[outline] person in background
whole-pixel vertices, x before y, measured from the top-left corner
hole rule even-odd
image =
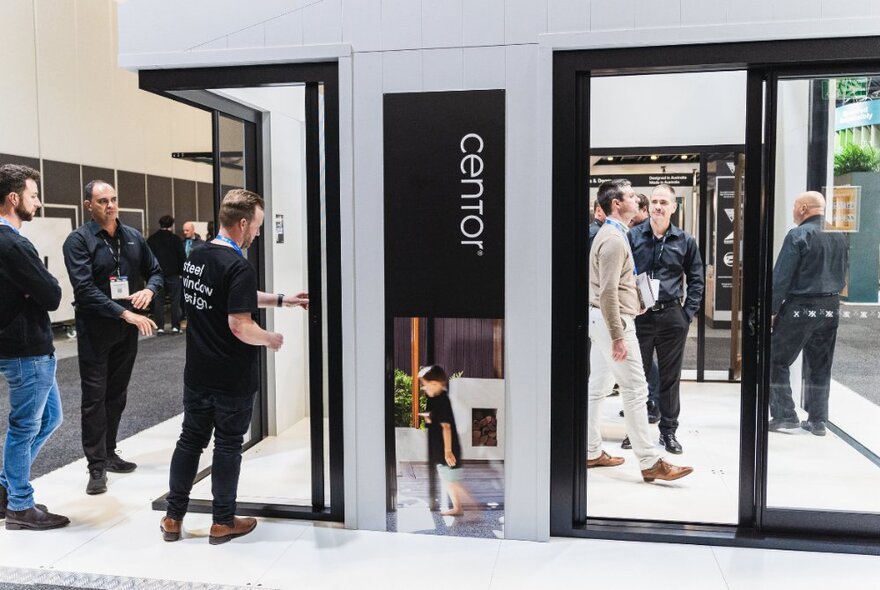
[[[431,365],[422,368],[418,374],[420,385],[427,396],[425,418],[428,430],[429,465],[435,465],[441,479],[444,483],[452,505],[451,509],[441,512],[442,516],[460,516],[464,513],[463,504],[467,501],[472,504],[471,496],[461,481],[462,477],[461,447],[448,391],[449,379],[445,370],[440,365]]]
[[[174,218],[169,215],[164,215],[159,220],[160,229],[146,241],[158,261],[163,273],[163,288],[153,300],[153,317],[157,326],[157,334],[164,334],[165,314],[164,293],[168,294],[171,307],[171,332],[176,335],[181,333],[181,274],[186,257],[183,240],[174,233]]]
[[[92,219],[69,234],[63,245],[64,260],[74,292],[78,358],[82,392],[82,444],[88,463],[89,478],[85,493],[92,495],[107,492],[107,472],[126,473],[136,470],[137,465],[120,457],[116,449],[118,429],[127,399],[127,390],[137,353],[139,335],[150,336],[157,325],[141,313],[148,308],[163,282],[161,268],[140,231],[118,221],[119,203],[115,188],[103,180],[92,180],[84,186],[84,206]]]
[[[652,190],[649,222],[636,226],[630,231],[629,236],[636,267],[658,285],[654,305],[635,320],[635,324],[646,376],[652,371],[652,361],[655,353],[658,359],[659,395],[651,410],[659,406],[660,442],[669,453],[681,454],[683,449],[676,435],[679,424],[680,406],[680,378],[685,346],[691,321],[700,309],[704,288],[703,266],[696,240],[689,234],[670,222],[677,208],[674,189],[666,184],[659,184]]]
[[[650,217],[649,210],[649,205],[650,205],[648,197],[642,193],[638,193],[639,203],[639,209],[637,213],[630,222],[630,229],[644,222]]]
[[[594,208],[593,220],[590,224],[589,228],[588,249],[588,255],[594,239],[599,230],[605,222],[606,216],[597,199],[594,203]]]
[[[644,482],[677,480],[692,473],[693,467],[679,467],[668,463],[657,452],[650,439],[646,403],[648,394],[641,354],[635,328],[635,318],[643,312],[636,283],[636,268],[627,236],[629,222],[638,210],[638,199],[628,180],[619,179],[603,183],[599,188],[598,200],[608,219],[597,234],[590,255],[590,297],[589,304],[590,370],[588,391],[587,468],[614,467],[624,463],[624,458],[611,456],[602,449],[601,420],[601,404],[614,381],[618,382],[625,413],[624,418]]]
[[[194,248],[198,247],[204,243],[200,235],[195,230],[195,226],[192,221],[188,221],[183,224],[182,228],[184,239],[184,243],[185,255],[188,257]]]
[[[3,448],[3,468],[0,472],[0,518],[6,518],[5,529],[49,530],[66,526],[70,522],[67,517],[48,512],[46,506],[35,503],[30,478],[33,463],[47,439],[61,424],[63,415],[60,394],[56,379],[56,361],[49,312],[58,309],[61,301],[61,289],[56,279],[48,272],[34,246],[19,230],[24,222],[31,221],[41,205],[38,188],[39,172],[29,167],[17,165],[2,165],[0,169],[0,371],[9,386],[9,404],[8,427]]]
[[[797,196],[793,210],[793,222],[798,225],[787,233],[774,267],[771,310],[773,321],[770,361],[770,415],[769,430],[785,432],[799,427],[817,436],[825,436],[830,391],[831,371],[839,321],[840,291],[845,287],[848,264],[848,242],[841,233],[825,231],[825,199],[821,193],[810,191]],[[804,363],[804,397],[808,420],[799,423],[790,382],[790,367],[802,352]]]

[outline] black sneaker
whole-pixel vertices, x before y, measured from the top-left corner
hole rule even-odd
[[[795,418],[791,419],[773,418],[768,422],[768,431],[775,432],[787,430],[795,430],[800,428],[800,422]]]
[[[8,510],[7,513],[5,527],[8,530],[19,530],[23,529],[32,530],[49,530],[64,527],[70,523],[69,519],[65,516],[49,513],[35,506],[22,511],[16,511]]]
[[[137,468],[137,464],[122,459],[119,455],[114,452],[108,456],[105,462],[105,469],[107,472],[118,473],[129,473],[133,471]]]
[[[621,444],[621,448],[624,449],[632,449],[632,447],[631,442],[627,434],[623,440]]]
[[[804,421],[800,423],[800,427],[807,431],[816,436],[826,436],[826,427],[824,421]]]
[[[86,493],[90,495],[96,495],[104,493],[107,491],[107,479],[106,472],[101,469],[93,469],[89,471],[90,477],[86,489]]]

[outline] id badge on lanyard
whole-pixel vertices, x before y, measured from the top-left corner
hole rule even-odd
[[[117,300],[120,299],[127,299],[130,295],[129,282],[127,276],[110,276],[110,283],[111,299]]]

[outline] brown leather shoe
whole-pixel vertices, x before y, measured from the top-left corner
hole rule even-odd
[[[209,543],[215,545],[225,543],[233,539],[247,534],[253,531],[257,524],[256,518],[248,517],[234,517],[232,525],[214,523],[210,530]]]
[[[668,481],[676,480],[686,476],[693,472],[693,467],[681,467],[675,466],[666,462],[662,459],[658,459],[654,466],[649,469],[642,470],[642,475],[645,482],[651,482],[658,479]]]
[[[160,524],[160,529],[163,535],[163,539],[167,542],[172,542],[180,539],[182,527],[182,520],[176,520],[167,515],[162,517]]]
[[[603,451],[601,455],[595,459],[587,459],[587,468],[600,467],[613,467],[618,466],[624,463],[625,459],[621,457],[611,457],[608,453]]]

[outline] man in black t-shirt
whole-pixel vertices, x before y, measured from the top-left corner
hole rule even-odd
[[[184,377],[184,418],[182,432],[172,458],[167,512],[160,522],[165,541],[178,541],[201,454],[214,432],[214,449],[212,467],[213,519],[209,540],[210,544],[219,544],[251,532],[256,526],[256,519],[234,517],[243,438],[250,425],[255,395],[259,387],[258,374],[259,346],[278,352],[283,343],[283,335],[263,330],[256,321],[259,307],[282,306],[308,308],[308,293],[293,295],[258,293],[256,272],[242,252],[259,235],[264,216],[264,204],[260,195],[241,189],[233,189],[224,197],[219,213],[221,228],[214,240],[191,252],[183,270],[183,288],[188,320],[186,363]]]

